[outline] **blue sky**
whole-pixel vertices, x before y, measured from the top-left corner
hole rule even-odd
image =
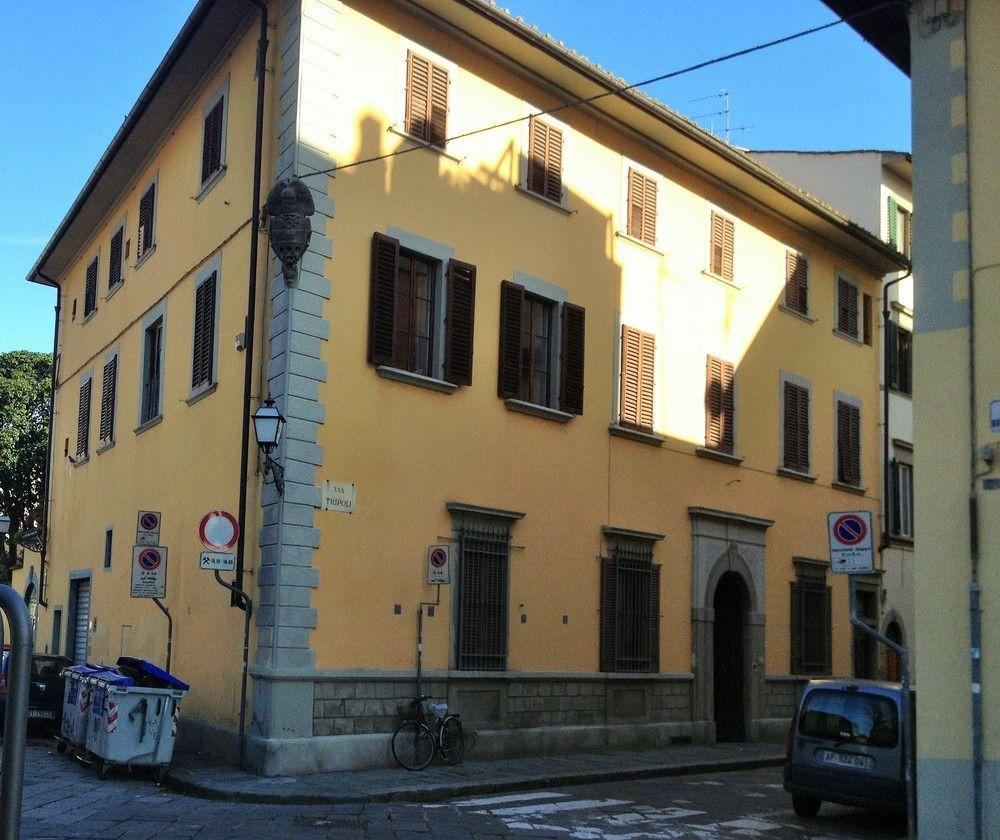
[[[0,314],[0,352],[15,349],[51,350],[54,292],[23,280],[194,5],[194,0],[40,0],[6,5],[4,12],[5,57],[0,66],[0,85],[14,119],[0,121],[0,280],[4,285]],[[732,143],[748,148],[850,149],[865,148],[910,149],[909,80],[844,25],[807,38],[685,75],[643,90],[692,118],[722,109],[721,90],[730,93]],[[501,0],[501,5],[631,83],[832,20],[834,15],[818,0]],[[701,117],[698,121],[722,136],[723,115]]]

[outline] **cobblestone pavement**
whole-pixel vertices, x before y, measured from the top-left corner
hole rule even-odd
[[[792,814],[789,796],[781,789],[780,770],[773,769],[599,784],[469,797],[433,804],[260,805],[203,800],[177,794],[140,775],[118,775],[99,782],[94,769],[37,744],[29,748],[22,829],[24,838],[178,838],[397,838],[578,838],[585,840],[638,840],[649,837],[733,840],[737,838],[855,838],[859,840],[895,836],[893,822],[858,810],[825,805],[816,819],[803,822]]]

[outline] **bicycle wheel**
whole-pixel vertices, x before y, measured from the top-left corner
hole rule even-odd
[[[455,765],[461,762],[464,752],[464,741],[463,728],[459,719],[454,716],[448,716],[442,723],[439,734],[439,746],[442,758],[447,764]]]
[[[395,731],[392,737],[391,744],[393,756],[403,768],[414,771],[421,770],[428,766],[433,758],[435,746],[434,738],[429,728],[423,723],[413,720],[409,720],[401,724]]]

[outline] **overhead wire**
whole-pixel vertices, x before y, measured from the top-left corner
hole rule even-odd
[[[818,33],[898,4],[900,0],[887,0],[882,3],[849,15],[839,17],[835,20],[700,62],[641,81],[610,89],[591,96],[569,101],[554,107],[452,135],[435,143],[427,142],[360,159],[347,163],[299,175],[300,178],[329,174],[388,159],[422,149],[435,147],[490,131],[514,125],[539,117],[551,115],[595,102],[606,97],[615,96],[653,84],[675,78],[695,71],[778,46]]]

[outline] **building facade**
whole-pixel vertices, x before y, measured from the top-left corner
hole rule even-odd
[[[880,405],[880,423],[888,419],[885,462],[889,492],[879,494],[889,502],[881,509],[879,575],[871,580],[859,580],[859,614],[873,621],[882,634],[908,647],[912,679],[916,676],[914,605],[914,475],[912,387],[913,277],[910,272],[893,272],[885,276],[875,319],[881,358],[881,388],[888,391]],[[912,162],[909,153],[878,151],[814,152],[788,151],[761,151],[752,153],[787,179],[809,190],[910,257],[912,252],[913,199],[912,194]],[[901,678],[898,656],[857,631],[855,635],[854,675],[861,677],[877,677],[897,681]],[[888,303],[889,323],[883,321],[883,303]]]
[[[425,684],[481,732],[478,749],[487,755],[605,745],[783,737],[799,685],[812,674],[848,674],[852,665],[846,582],[828,571],[826,512],[880,507],[879,368],[872,314],[883,274],[906,263],[898,252],[734,149],[485,2],[272,2],[263,123],[265,184],[296,178],[310,189],[313,235],[294,278],[269,259],[249,342],[246,300],[251,231],[256,15],[241,3],[203,0],[30,277],[61,288],[60,346],[48,555],[38,639],[45,640],[58,609],[77,658],[163,657],[165,622],[153,604],[129,597],[133,528],[140,509],[161,512],[160,541],[169,551],[167,605],[174,614],[173,668],[194,687],[185,705],[185,732],[202,746],[231,749],[239,709],[242,615],[199,562],[198,524],[205,511],[238,508],[245,353],[252,353],[252,408],[271,395],[288,420],[276,457],[285,478],[280,493],[251,446],[243,585],[254,601],[248,758],[263,773],[291,773],[382,764],[397,711],[414,692],[418,611],[422,609]],[[450,551],[451,584],[428,585],[428,549],[439,544]]]
[[[912,80],[914,199],[913,261],[915,270],[914,401],[916,469],[921,490],[916,495],[916,521],[941,525],[929,531],[923,528],[916,549],[917,656],[920,666],[917,712],[917,769],[920,832],[925,836],[994,837],[1000,831],[1000,668],[993,643],[1000,635],[994,604],[1000,584],[1000,499],[996,452],[1000,430],[1000,357],[997,353],[1000,231],[992,211],[996,194],[998,115],[994,94],[1000,74],[995,47],[1000,7],[989,0],[918,0],[909,5],[875,10],[851,24]],[[866,0],[826,0],[828,6],[842,14],[877,5]]]

